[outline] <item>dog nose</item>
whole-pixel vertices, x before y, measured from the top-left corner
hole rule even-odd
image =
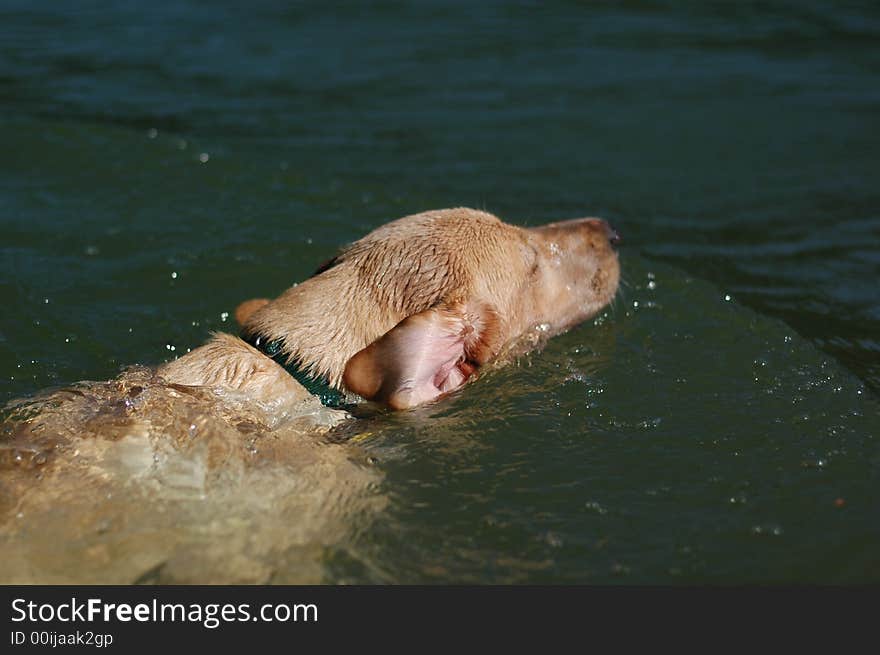
[[[621,244],[622,239],[620,235],[608,222],[603,219],[589,219],[588,223],[595,229],[602,232],[606,237],[611,245],[614,246]]]

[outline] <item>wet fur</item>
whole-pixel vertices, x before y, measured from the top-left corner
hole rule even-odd
[[[326,573],[327,545],[346,543],[383,511],[382,474],[352,445],[311,438],[348,418],[346,413],[325,408],[278,364],[236,336],[217,333],[204,345],[158,369],[132,368],[108,382],[85,382],[10,404],[0,430],[0,583],[43,583],[318,583]],[[364,237],[321,268],[318,274],[271,301],[263,299],[243,303],[235,314],[248,331],[284,340],[286,356],[341,385],[345,380],[368,396],[398,409],[415,404],[460,385],[515,338],[540,335],[541,340],[595,313],[614,296],[619,272],[605,223],[591,218],[523,230],[483,212],[456,208],[421,214],[389,223]],[[430,376],[419,378],[420,364],[427,362]]]
[[[395,356],[413,356],[386,337],[383,348],[371,348],[399,325],[415,331],[412,318],[430,311],[458,318],[445,324],[459,333],[447,335],[461,340],[460,361],[454,363],[465,381],[507,343],[536,324],[545,324],[555,333],[597,312],[615,295],[619,272],[616,256],[608,244],[608,225],[598,219],[585,219],[530,229],[508,225],[489,213],[463,208],[424,212],[392,221],[353,243],[319,269],[318,273],[272,300],[258,299],[244,303],[235,311],[246,333],[282,343],[282,357],[314,376],[326,378],[331,385],[371,397],[370,390],[386,389],[374,399],[398,408],[417,404],[413,401],[394,403],[386,380],[406,377],[406,372],[387,370],[407,363],[388,361]],[[234,337],[218,335],[208,344],[158,369],[162,379],[179,384],[230,387],[266,402],[279,398],[298,399],[302,388],[280,366]],[[424,329],[437,325],[437,317],[425,313]],[[345,374],[350,361],[353,370]]]

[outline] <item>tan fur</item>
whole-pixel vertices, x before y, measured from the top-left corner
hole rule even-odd
[[[580,219],[529,229],[507,225],[491,214],[471,209],[459,208],[424,212],[387,223],[346,248],[313,277],[289,289],[272,302],[250,301],[239,307],[245,333],[283,342],[283,354],[313,375],[325,377],[334,387],[341,387],[346,366],[353,357],[409,317],[436,307],[451,307],[466,304],[485,306],[492,315],[491,347],[487,349],[485,335],[478,338],[482,351],[478,365],[495,354],[500,346],[539,324],[549,333],[557,333],[596,313],[613,298],[620,274],[616,255],[609,244],[610,228],[600,219]],[[160,376],[183,384],[230,385],[246,390],[248,366],[263,375],[259,393],[270,395],[281,380],[273,367],[270,372],[255,365],[260,357],[277,367],[255,349],[244,350],[230,337],[197,350],[160,369]],[[247,361],[246,365],[236,362],[239,357]]]
[[[284,403],[311,399],[310,394],[279,365],[242,340],[229,334],[216,333],[209,342],[184,356],[161,367],[159,375],[167,381],[182,385],[216,387],[246,393],[256,400],[268,403]]]
[[[490,214],[467,209],[433,211],[396,220],[375,230],[343,251],[328,270],[292,288],[253,315],[246,324],[247,331],[282,339],[290,361],[302,362],[312,374],[326,376],[332,385],[339,385],[348,359],[408,316],[425,310],[440,302],[452,303],[468,299],[476,290],[473,272],[478,269],[495,272],[493,287],[510,286],[523,278],[520,271],[511,270],[511,264],[522,259],[510,250],[527,247],[518,229],[505,224]],[[482,291],[491,296],[493,290]]]
[[[235,308],[234,317],[239,325],[244,325],[255,312],[270,302],[270,300],[265,298],[256,298],[241,303]]]

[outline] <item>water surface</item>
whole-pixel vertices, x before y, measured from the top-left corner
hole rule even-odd
[[[364,418],[332,436],[377,460],[384,509],[355,533],[317,542],[324,581],[447,582],[875,582],[879,579],[877,395],[880,390],[880,186],[880,13],[869,4],[841,8],[821,1],[707,8],[703,3],[448,3],[320,5],[113,2],[100,7],[10,1],[0,7],[0,287],[0,400],[5,402],[50,387],[112,378],[128,363],[156,364],[200,344],[212,329],[234,330],[229,314],[245,298],[275,294],[309,274],[338,247],[389,219],[433,207],[479,206],[521,225],[596,213],[611,220],[624,236],[624,287],[610,312],[510,366],[493,371],[447,402],[413,412]]]

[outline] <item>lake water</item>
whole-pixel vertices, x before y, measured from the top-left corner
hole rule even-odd
[[[273,295],[307,276],[339,247],[390,219],[427,209],[462,205],[485,208],[518,225],[588,215],[605,216],[623,236],[623,287],[610,311],[507,367],[497,368],[445,402],[409,412],[365,417],[334,430],[333,443],[351,443],[378,472],[371,520],[337,538],[317,538],[323,582],[574,582],[578,583],[880,582],[880,11],[870,3],[840,8],[829,2],[710,5],[706,3],[334,3],[112,2],[97,6],[7,0],[0,5],[0,313],[0,403],[78,381],[112,379],[127,364],[155,365],[202,343],[211,330],[235,330],[230,313],[245,298]]]

